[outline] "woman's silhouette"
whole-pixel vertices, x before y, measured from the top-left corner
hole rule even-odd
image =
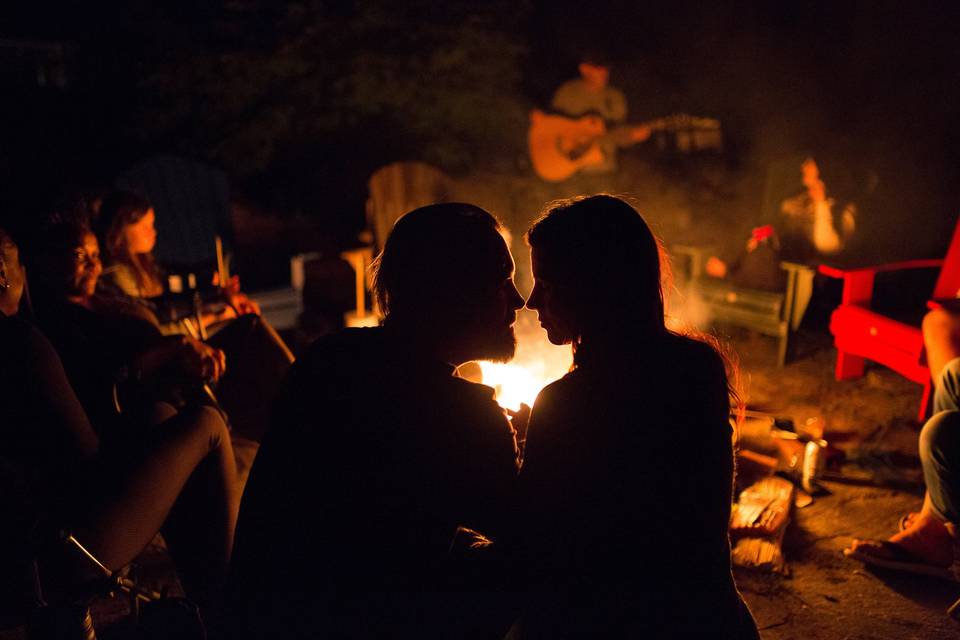
[[[570,373],[541,392],[533,409],[521,478],[518,550],[531,588],[519,629],[523,638],[598,637],[675,637],[693,634],[699,637],[757,638],[756,627],[732,582],[728,534],[733,468],[728,387],[723,360],[713,347],[665,328],[659,245],[643,219],[629,204],[613,196],[598,195],[554,203],[528,232],[535,284],[527,306],[536,311],[552,343],[573,345],[575,362]]]

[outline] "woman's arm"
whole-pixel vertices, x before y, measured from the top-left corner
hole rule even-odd
[[[58,433],[51,434],[51,441],[57,446],[63,444],[65,449],[81,458],[93,457],[99,451],[99,439],[67,378],[62,362],[53,347],[43,334],[35,328],[31,327],[26,337],[27,367],[26,375],[29,382],[29,388],[35,392],[36,396],[32,401],[37,403],[36,410],[46,412],[50,417],[50,424]]]
[[[143,350],[135,356],[132,363],[132,374],[134,378],[147,379],[157,376],[171,368],[180,373],[203,381],[216,381],[222,376],[227,365],[224,352],[188,336],[167,336],[154,345]]]

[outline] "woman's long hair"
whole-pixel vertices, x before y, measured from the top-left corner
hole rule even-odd
[[[124,264],[131,269],[138,288],[147,297],[158,295],[163,291],[162,273],[152,254],[133,254],[124,241],[124,229],[129,225],[139,222],[151,208],[150,203],[139,195],[125,191],[114,191],[104,197],[95,218],[94,228],[99,239],[108,265]]]
[[[540,276],[548,280],[552,289],[572,314],[577,334],[573,341],[575,366],[579,349],[585,336],[595,342],[607,341],[609,347],[619,347],[670,332],[665,325],[665,309],[662,279],[670,267],[661,244],[637,210],[623,199],[607,194],[599,194],[551,202],[526,234],[527,243],[540,254]],[[736,360],[713,336],[691,332],[682,332],[688,337],[707,343],[720,355],[726,365],[729,389],[736,405],[740,406]]]
[[[639,213],[621,198],[603,194],[591,196],[581,196],[548,204],[545,212],[528,231],[526,236],[528,244],[542,256],[540,276],[548,280],[573,313],[579,336],[574,345],[585,335],[599,336],[626,331],[635,333],[664,331],[664,302],[661,281],[661,249],[659,243]]]

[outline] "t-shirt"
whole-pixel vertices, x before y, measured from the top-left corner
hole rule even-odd
[[[624,124],[627,116],[627,105],[625,96],[620,90],[608,85],[599,91],[594,91],[581,77],[566,82],[559,87],[552,98],[551,108],[563,114],[575,118],[591,113],[602,116],[608,126]],[[614,172],[617,166],[616,155],[616,144],[610,141],[600,144],[606,160],[602,164],[585,166],[582,171],[588,174],[601,174]]]

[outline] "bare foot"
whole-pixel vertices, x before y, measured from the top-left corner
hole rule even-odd
[[[899,531],[905,531],[909,529],[918,521],[917,519],[921,516],[921,512],[910,512],[903,516],[900,521],[898,526]]]
[[[953,540],[942,521],[932,515],[926,514],[919,514],[908,523],[907,528],[891,537],[888,542],[900,545],[905,551],[928,564],[945,567],[951,565],[953,561]]]

